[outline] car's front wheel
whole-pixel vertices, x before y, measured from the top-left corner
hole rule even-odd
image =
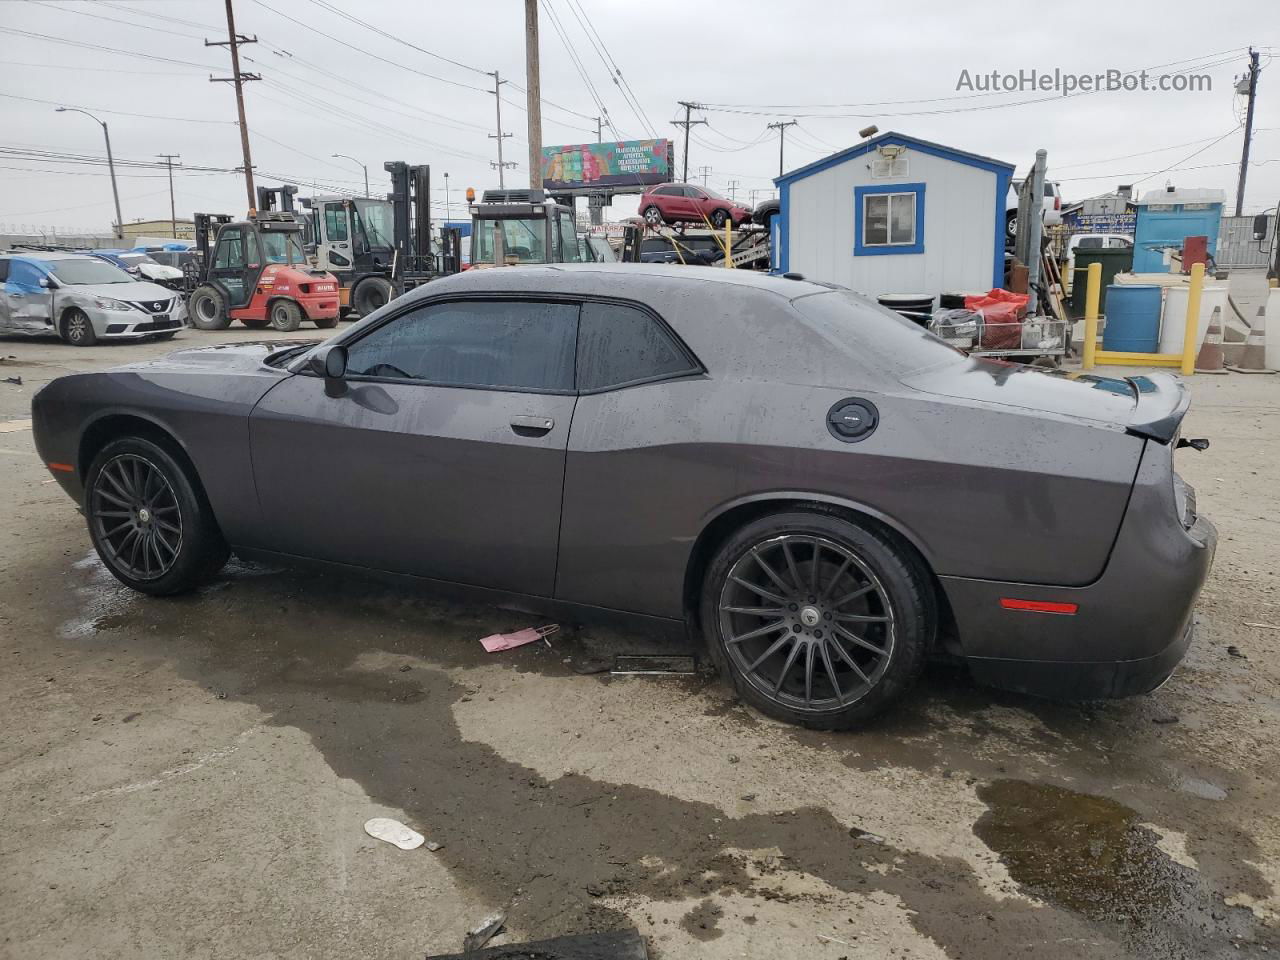
[[[713,227],[718,230],[722,230],[728,219],[728,212],[722,209],[718,209],[713,211],[710,217],[710,222]]]
[[[87,475],[85,509],[90,534],[99,557],[116,578],[135,590],[157,596],[187,591],[214,574],[230,555],[209,507],[176,454],[166,446],[142,437],[128,437],[109,442],[95,457]]]
[[[651,227],[656,227],[662,225],[663,221],[663,216],[658,207],[654,205],[650,205],[642,212],[642,216],[646,224]]]
[[[925,576],[903,547],[882,534],[832,512],[800,510],[763,517],[745,526],[724,543],[708,568],[701,598],[701,623],[712,658],[742,699],[777,719],[819,729],[846,729],[867,720],[901,697],[917,677],[933,635],[936,614]]]
[[[96,344],[98,339],[91,320],[86,313],[78,308],[73,308],[66,313],[62,319],[60,335],[64,341],[75,346],[91,346]]]

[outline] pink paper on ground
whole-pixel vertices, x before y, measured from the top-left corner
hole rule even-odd
[[[480,639],[482,644],[487,652],[499,652],[537,641],[543,638],[544,634],[539,628],[528,628],[516,632],[505,634],[496,634]]]

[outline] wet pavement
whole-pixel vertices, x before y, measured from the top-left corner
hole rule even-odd
[[[984,690],[957,669],[935,665],[901,707],[860,733],[826,734],[782,726],[740,706],[714,677],[619,677],[582,671],[619,652],[684,653],[680,639],[595,624],[568,624],[551,642],[486,655],[479,637],[542,622],[519,612],[466,604],[361,579],[231,563],[216,582],[186,598],[141,598],[116,583],[91,554],[82,521],[29,452],[30,432],[0,433],[0,475],[9,500],[0,518],[0,865],[0,956],[416,956],[460,950],[463,932],[494,908],[507,911],[507,942],[637,924],[656,957],[1240,957],[1280,951],[1276,736],[1280,726],[1280,602],[1274,578],[1280,403],[1280,378],[1198,378],[1188,433],[1214,438],[1212,453],[1178,462],[1224,535],[1187,665],[1153,696],[1100,704],[1056,704]],[[131,359],[154,347],[77,350],[4,341],[0,355],[20,354],[25,387],[0,394],[0,423],[24,417],[29,395],[56,367]],[[361,824],[374,815],[399,818],[442,847],[404,852],[365,836]]]

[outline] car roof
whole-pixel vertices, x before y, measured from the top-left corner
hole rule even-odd
[[[673,282],[693,288],[719,284],[739,288],[747,288],[788,300],[836,289],[834,285],[806,280],[796,274],[793,279],[750,270],[733,270],[720,267],[700,267],[675,264],[631,263],[586,263],[572,264],[525,265],[506,268],[474,269],[419,287],[425,297],[448,290],[535,290],[545,286],[550,293],[559,285],[558,280],[573,281],[574,293],[610,295],[619,280],[651,279],[667,284]]]
[[[93,255],[72,253],[57,251],[47,251],[25,250],[20,249],[6,251],[1,255],[11,257],[20,258],[40,262],[45,262],[67,260],[89,260],[94,259]]]

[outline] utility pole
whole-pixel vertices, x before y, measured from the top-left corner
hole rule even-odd
[[[495,79],[495,88],[493,92],[495,96],[497,133],[488,135],[490,139],[497,139],[497,162],[490,161],[490,167],[498,169],[500,188],[505,188],[505,168],[517,166],[514,162],[503,162],[503,139],[512,136],[512,134],[503,132],[501,117],[501,85],[506,82],[500,79],[499,72],[495,70],[489,74]]]
[[[171,232],[174,239],[178,239],[177,235],[176,220],[176,212],[174,196],[173,179],[173,160],[180,159],[180,155],[159,154],[158,157],[166,160],[168,174],[171,214]]]
[[[229,40],[213,42],[206,40],[205,46],[227,46],[230,51],[233,73],[231,78],[210,78],[210,82],[230,82],[234,84],[238,114],[238,123],[240,131],[248,206],[251,211],[256,207],[256,202],[250,146],[243,96],[243,82],[262,80],[261,75],[254,73],[243,73],[240,68],[240,63],[238,50],[240,45],[258,42],[256,37],[247,37],[236,33],[232,0],[225,0],[225,5]]]
[[[595,121],[597,128],[597,143],[602,143],[602,133],[603,117],[596,117]]]
[[[450,192],[449,183],[449,175],[447,171],[443,173],[444,181],[445,198],[446,212],[446,225],[451,221]]]
[[[678,101],[679,105],[685,108],[685,119],[670,121],[675,125],[684,128],[684,145],[682,182],[688,182],[689,132],[691,126],[709,123],[705,119],[697,120],[691,120],[691,110],[702,108],[700,104],[694,102]]]
[[[712,170],[710,166],[705,165],[700,168],[700,176],[702,177],[704,189],[708,186],[708,182],[709,176]]]
[[[57,107],[54,112],[77,112],[88,116],[100,125],[103,131],[112,188],[114,204],[116,215],[116,224],[114,235],[118,239],[123,237],[123,227],[116,176],[112,151],[107,123],[99,119],[92,114],[80,108]]]
[[[787,126],[797,125],[797,121],[793,120],[784,122],[776,122],[767,124],[767,128],[772,129],[778,129],[780,136],[779,161],[779,177],[783,176],[784,172],[784,158],[785,130]]]
[[[536,190],[542,187],[543,153],[542,146],[539,45],[538,0],[525,0],[526,54],[526,75],[529,163],[529,187]]]
[[[738,184],[737,179],[728,181],[728,188],[729,198],[731,202],[736,202],[736,191]]]
[[[1259,53],[1250,47],[1249,53],[1250,63],[1247,79],[1247,104],[1242,155],[1239,174],[1235,210],[1235,216],[1241,216],[1244,199],[1251,141],[1259,66]]]

